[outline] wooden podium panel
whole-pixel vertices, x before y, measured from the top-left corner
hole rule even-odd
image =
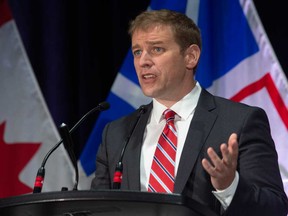
[[[106,190],[108,191],[73,191],[51,192],[45,192],[37,194],[29,194],[0,199],[0,215],[3,216],[117,216],[189,216],[218,216],[214,212],[194,201],[185,199],[181,195],[173,194],[162,194],[134,191]]]

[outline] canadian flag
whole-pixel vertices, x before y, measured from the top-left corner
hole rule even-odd
[[[0,182],[0,198],[24,194],[32,192],[37,171],[47,153],[60,139],[57,129],[54,124],[47,107],[28,59],[15,23],[8,4],[8,0],[0,0],[0,105],[0,171],[1,175]],[[66,187],[71,188],[73,184],[73,169],[65,149],[61,145],[51,156],[45,165],[46,173],[42,191],[60,191],[62,187]]]

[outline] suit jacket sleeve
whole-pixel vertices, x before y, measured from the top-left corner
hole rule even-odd
[[[240,133],[239,142],[239,149],[238,170],[240,178],[238,186],[233,199],[225,214],[226,215],[252,215],[271,216],[273,215],[282,216],[287,216],[287,198],[283,188],[283,186],[279,170],[277,154],[274,143],[270,134],[270,129],[268,120],[265,112],[261,109],[255,108],[247,115]]]
[[[97,172],[96,172],[91,184],[91,189],[110,189],[111,187],[111,181],[109,173],[108,160],[108,156],[106,151],[105,138],[106,137],[109,126],[109,124],[107,124],[104,129],[102,135],[102,142],[98,149],[97,157],[96,158],[96,162]]]

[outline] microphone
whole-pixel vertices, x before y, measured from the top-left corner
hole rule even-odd
[[[63,141],[63,139],[62,139],[54,146],[50,150],[45,156],[42,162],[41,166],[38,170],[35,180],[34,186],[33,193],[40,193],[42,190],[43,185],[44,181],[45,173],[45,165],[47,161],[50,156],[60,145]],[[107,102],[102,102],[85,114],[69,131],[69,136],[67,137],[68,141],[70,139],[69,137],[71,133],[75,131],[75,129],[77,129],[87,117],[96,111],[102,111],[106,110],[110,108],[110,104]],[[77,186],[78,182],[77,184],[76,182],[76,188]]]
[[[138,110],[138,114],[137,119],[134,124],[131,131],[127,137],[126,139],[120,155],[120,158],[116,166],[113,179],[113,189],[120,189],[122,181],[123,163],[123,159],[126,148],[127,147],[131,137],[132,136],[135,129],[138,124],[139,121],[143,113],[144,114],[147,110],[147,109],[145,105],[141,105]]]
[[[62,123],[60,126],[59,131],[62,138],[62,143],[63,143],[66,150],[67,151],[70,158],[74,167],[75,173],[75,183],[73,189],[74,190],[78,190],[79,174],[77,163],[77,159],[73,149],[74,144],[72,139],[71,134],[68,127],[65,123]]]

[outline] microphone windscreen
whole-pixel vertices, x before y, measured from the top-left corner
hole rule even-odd
[[[99,110],[101,111],[106,110],[110,108],[110,104],[109,103],[104,101],[104,102],[99,103],[98,107],[99,105]]]
[[[145,105],[141,105],[138,110],[139,110],[140,115],[141,114],[144,114],[147,110],[147,109]]]

